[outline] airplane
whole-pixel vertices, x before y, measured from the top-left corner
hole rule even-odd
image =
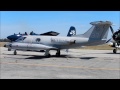
[[[117,30],[119,31],[114,32],[113,28],[110,26],[112,34],[112,38],[109,39],[106,43],[110,46],[114,48],[113,51],[113,53],[117,53],[117,50],[120,49],[120,29]]]
[[[50,31],[45,33],[39,34],[37,34],[32,31],[32,32],[29,33],[31,34],[27,34],[27,32],[23,33],[25,34],[21,34],[19,31],[19,34],[15,34],[15,33],[12,35],[7,36],[7,39],[11,41],[12,42],[16,41],[17,39],[23,36],[28,35],[42,35],[55,36],[59,35],[59,33],[54,31]],[[10,51],[12,50],[8,48],[8,51]]]
[[[37,34],[32,31],[31,33],[30,31],[30,35],[40,35],[44,36],[42,35],[47,36],[56,36],[60,34],[60,33],[54,31],[50,31],[45,33],[39,34]],[[13,42],[17,40],[19,38],[23,36],[28,35],[26,31],[25,34],[20,34],[20,31],[19,34],[10,35],[7,37],[10,41],[11,39],[11,42]],[[74,35],[76,35],[76,30],[74,26],[71,26],[68,32],[67,36],[70,37]],[[10,47],[9,49],[8,47],[8,51],[11,51]],[[39,50],[42,52],[44,52],[44,50]],[[67,51],[67,50],[66,49],[66,51]]]
[[[25,36],[21,37],[14,42],[5,44],[4,47],[14,49],[14,53],[12,54],[17,55],[17,50],[20,51],[18,50],[25,51],[36,51],[45,50],[45,55],[46,57],[50,57],[51,55],[49,51],[52,50],[58,51],[56,52],[56,56],[59,57],[61,54],[60,50],[61,51],[63,49],[79,48],[83,46],[93,46],[105,44],[107,39],[109,28],[112,24],[112,22],[108,21],[94,21],[94,22],[89,23],[93,26],[83,34],[74,35],[70,37],[66,36],[67,37],[63,36]]]
[[[19,31],[19,34],[15,34],[15,33],[12,35],[7,36],[7,40],[8,39],[12,42],[16,40],[22,36],[27,35],[28,35],[26,31],[24,34],[21,34]],[[29,35],[41,35],[52,36],[56,36],[60,34],[60,33],[54,31],[50,31],[45,33],[39,34],[37,34],[32,31],[31,31]],[[67,36],[75,35],[76,33],[75,27],[71,26],[70,29],[70,31],[69,31]],[[70,33],[69,34],[69,32],[70,32]]]

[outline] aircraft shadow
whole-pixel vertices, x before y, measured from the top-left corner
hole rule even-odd
[[[24,59],[43,59],[48,57],[45,56],[39,56],[33,55],[30,57]],[[76,57],[72,57],[69,55],[61,55],[58,57],[55,55],[50,55],[52,56],[48,58],[54,58],[52,57],[59,58],[74,58]]]
[[[120,54],[120,53],[105,53],[108,54]]]
[[[89,59],[98,58],[96,57],[80,57],[80,59],[91,60]]]
[[[52,56],[48,58],[76,58],[87,60],[89,60],[94,58],[98,58],[96,57],[76,57],[69,55],[61,55],[58,57],[55,55],[50,55]],[[42,59],[47,58],[46,56],[42,55],[43,56],[37,55],[27,55],[19,54],[17,55],[24,56],[30,56],[24,59]],[[6,54],[9,55],[14,55],[12,54]]]

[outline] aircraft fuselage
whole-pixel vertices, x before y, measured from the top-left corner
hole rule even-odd
[[[89,42],[89,39],[84,37],[64,37],[48,36],[26,36],[24,40],[20,40],[19,42],[19,40],[16,42],[14,42],[8,45],[8,47],[12,49],[25,50],[39,50],[37,51],[41,50],[54,49],[52,50],[56,49],[54,50],[58,49],[75,48],[79,47],[78,48],[82,47],[80,46],[85,46],[89,45],[89,46],[96,43],[97,45],[98,41],[94,40],[92,41],[94,42]]]

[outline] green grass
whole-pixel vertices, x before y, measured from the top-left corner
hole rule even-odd
[[[86,49],[99,50],[111,50],[114,49],[106,44],[105,45],[95,46],[89,46],[81,48],[82,49]]]
[[[7,43],[9,42],[0,42],[0,47],[2,47]]]

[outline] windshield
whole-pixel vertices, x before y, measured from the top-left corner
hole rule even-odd
[[[21,37],[19,38],[14,42],[21,42],[27,37]]]

